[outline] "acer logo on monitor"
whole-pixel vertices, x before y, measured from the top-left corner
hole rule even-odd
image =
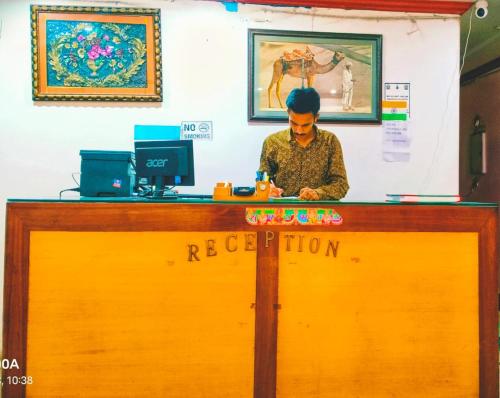
[[[164,167],[167,165],[168,161],[168,159],[147,159],[146,163],[146,167],[151,168],[159,168]]]

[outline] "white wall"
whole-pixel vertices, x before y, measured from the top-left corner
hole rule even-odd
[[[31,61],[29,0],[0,0],[0,203],[0,255],[3,248],[3,238],[6,198],[33,197],[56,197],[60,190],[75,186],[70,175],[80,168],[79,149],[133,150],[133,125],[138,124],[178,124],[183,120],[214,120],[214,141],[195,143],[197,191],[209,193],[217,180],[229,180],[241,185],[251,184],[257,168],[261,144],[266,135],[285,126],[285,124],[247,123],[247,28],[254,28],[383,34],[383,82],[411,82],[411,133],[413,137],[410,163],[384,163],[381,156],[382,130],[381,125],[321,125],[336,133],[342,144],[351,189],[346,201],[372,200],[383,201],[386,192],[443,193],[458,193],[458,106],[459,20],[455,17],[421,19],[416,15],[416,24],[403,14],[334,10],[272,7],[240,5],[237,13],[227,12],[220,2],[178,0],[174,2],[160,1],[111,2],[37,1],[37,4],[145,6],[161,8],[164,100],[160,105],[100,105],[73,103],[35,104],[31,98]]]

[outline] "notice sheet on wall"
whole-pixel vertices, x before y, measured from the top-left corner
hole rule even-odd
[[[382,150],[383,156],[383,160],[389,162],[408,162],[410,159],[410,149],[411,139],[408,126],[408,102],[403,100],[391,101],[386,100],[382,102],[383,111],[382,116],[383,138],[383,146]]]

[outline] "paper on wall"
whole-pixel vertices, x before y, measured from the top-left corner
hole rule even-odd
[[[383,112],[382,116],[383,138],[383,146],[382,150],[383,156],[383,160],[389,162],[409,162],[411,153],[410,149],[411,139],[408,126],[408,103],[402,100],[390,101],[382,101]]]

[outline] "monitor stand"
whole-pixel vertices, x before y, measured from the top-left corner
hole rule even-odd
[[[166,200],[173,199],[177,199],[178,197],[178,193],[172,190],[173,186],[172,188],[168,188],[164,183],[165,182],[162,176],[158,176],[153,179],[155,179],[155,183],[154,188],[152,191],[151,195],[153,199],[168,199]]]
[[[164,190],[162,195],[157,198],[164,199],[177,199],[178,197],[178,193],[174,191],[170,190]]]
[[[147,196],[151,199],[163,200],[167,200],[178,199],[178,195],[176,192],[169,190],[164,191],[163,189],[156,189],[151,192],[151,194]]]

